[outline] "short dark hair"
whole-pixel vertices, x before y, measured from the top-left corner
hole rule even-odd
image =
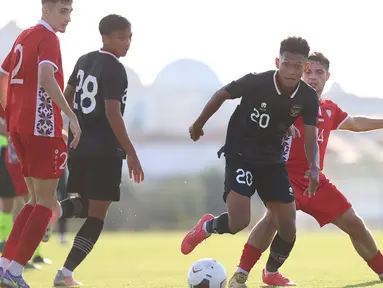
[[[43,5],[47,3],[50,3],[55,4],[60,2],[66,4],[72,4],[73,2],[73,0],[41,0]]]
[[[289,52],[293,54],[297,54],[302,55],[307,58],[308,56],[310,51],[310,47],[307,41],[307,40],[304,39],[300,37],[294,37],[296,36],[292,37],[289,37],[285,39],[281,42],[280,49],[280,55],[281,55],[285,52]]]
[[[101,35],[109,35],[114,32],[124,30],[128,28],[131,28],[131,23],[124,17],[119,15],[113,14],[108,15],[103,18],[102,18],[99,24],[99,30]]]
[[[325,54],[318,52],[313,52],[309,54],[308,60],[311,61],[318,62],[325,67],[325,68],[328,72],[330,67],[330,62],[326,56],[323,55]]]

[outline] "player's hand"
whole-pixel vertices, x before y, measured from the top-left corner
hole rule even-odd
[[[190,136],[193,141],[197,141],[201,138],[200,137],[204,135],[203,126],[202,126],[196,122],[194,122],[192,126],[189,128],[189,132]]]
[[[301,136],[300,131],[293,125],[292,125],[288,128],[288,131],[287,132],[288,136],[292,136],[293,139],[298,138],[302,137]]]
[[[307,189],[305,190],[304,194],[310,197],[315,195],[319,182],[319,177],[320,171],[319,167],[313,166],[306,172],[305,178],[309,178],[309,185]]]
[[[70,121],[70,129],[72,133],[73,137],[73,139],[71,143],[70,144],[70,148],[75,149],[76,149],[80,140],[81,133],[81,129],[77,118],[75,115],[73,119],[69,119]]]
[[[129,175],[130,179],[134,181],[135,183],[139,183],[143,181],[144,181],[144,173],[141,166],[140,162],[136,154],[131,156],[127,156],[127,163],[129,171]]]

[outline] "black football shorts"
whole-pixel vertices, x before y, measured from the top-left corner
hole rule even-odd
[[[254,164],[238,156],[225,156],[226,160],[225,173],[224,193],[223,197],[225,202],[229,192],[234,192],[250,198],[257,191],[260,198],[265,204],[272,201],[284,203],[290,203],[294,201],[294,193],[288,177],[288,173],[284,163],[266,164]]]
[[[111,201],[119,202],[120,198],[120,189],[122,173],[122,158],[114,156],[74,156],[68,158],[68,169],[69,173],[67,187],[67,193],[77,193],[82,197],[90,200]]]

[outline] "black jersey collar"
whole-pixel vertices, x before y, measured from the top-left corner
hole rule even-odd
[[[283,93],[281,88],[279,87],[277,77],[277,73],[278,73],[276,70],[273,76],[274,85],[276,90],[279,95],[282,95]],[[294,98],[294,97],[297,93],[300,87],[300,81],[299,81],[297,86],[293,93],[290,96],[290,98]]]
[[[100,48],[99,53],[106,54],[113,56],[117,61],[119,61],[118,57],[112,53],[101,49]]]

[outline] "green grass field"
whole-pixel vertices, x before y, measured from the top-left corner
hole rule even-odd
[[[247,235],[246,233],[233,236],[214,236],[200,246],[189,256],[182,255],[179,248],[184,233],[148,233],[130,233],[108,234],[103,235],[90,256],[81,265],[76,272],[76,278],[90,288],[120,288],[124,287],[145,288],[185,288],[188,268],[193,262],[201,258],[211,257],[219,261],[226,267],[229,279],[235,270]],[[383,287],[383,282],[379,282],[376,277],[354,251],[347,237],[339,232],[329,232],[324,231],[316,233],[299,233],[295,248],[285,266],[281,271],[292,280],[297,282],[300,287],[308,288],[375,287]],[[25,278],[33,288],[52,287],[52,280],[57,269],[61,267],[70,247],[60,246],[54,237],[49,243],[45,244],[42,248],[43,256],[53,259],[53,265],[43,267],[42,271],[26,271]],[[262,269],[267,258],[265,254],[253,270],[248,283],[250,287],[263,287],[260,278]],[[383,245],[383,232],[375,232],[379,244]]]

